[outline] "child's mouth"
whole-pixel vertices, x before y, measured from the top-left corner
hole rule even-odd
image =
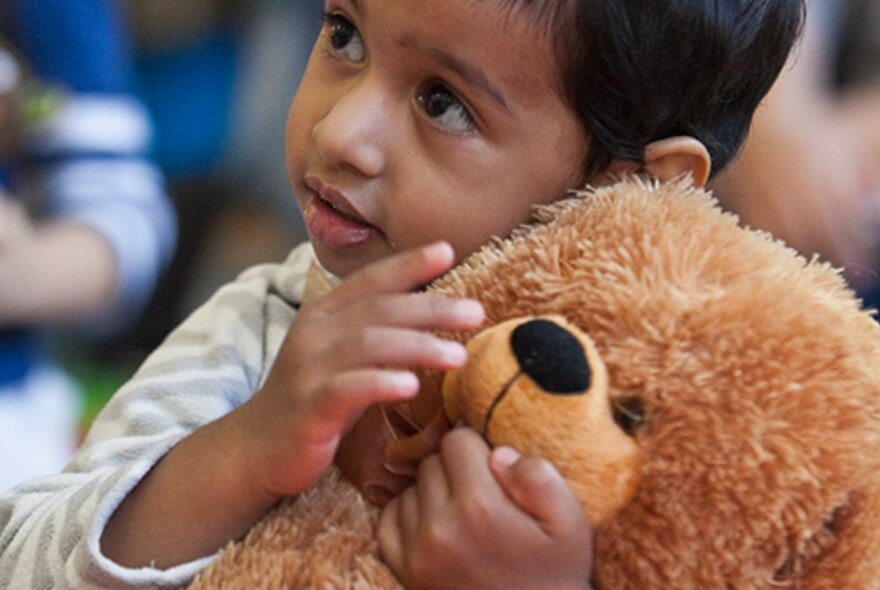
[[[332,248],[349,248],[361,245],[368,241],[378,234],[379,230],[367,222],[354,212],[345,210],[325,199],[315,192],[311,192],[303,210],[303,218],[310,235],[315,239]]]

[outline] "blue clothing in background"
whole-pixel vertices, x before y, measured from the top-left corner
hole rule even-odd
[[[43,79],[63,84],[73,91],[84,92],[129,93],[133,92],[130,50],[119,2],[98,0],[7,0],[5,24],[0,25],[13,40],[18,49],[26,55],[30,64]]]

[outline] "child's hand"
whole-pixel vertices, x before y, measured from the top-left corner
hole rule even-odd
[[[413,589],[444,588],[489,590],[494,589],[589,589],[592,563],[592,532],[581,507],[558,472],[546,461],[534,458],[522,458],[512,449],[504,447],[491,451],[481,437],[470,428],[457,428],[444,438],[440,453],[425,460],[420,467],[416,485],[388,504],[382,514],[377,534],[382,557],[406,588]]]
[[[483,321],[483,309],[476,301],[452,300],[413,291],[449,269],[455,261],[451,246],[441,243],[413,250],[375,263],[352,275],[325,298],[303,307],[294,320],[265,384],[241,410],[251,444],[246,454],[253,478],[265,493],[276,496],[293,495],[312,485],[330,464],[342,435],[370,404],[410,399],[418,393],[418,380],[411,370],[412,366],[447,369],[461,366],[467,358],[463,345],[433,336],[429,330],[454,330],[475,328]]]

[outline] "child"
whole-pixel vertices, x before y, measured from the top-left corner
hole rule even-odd
[[[186,583],[228,540],[239,537],[279,499],[311,487],[330,464],[341,435],[370,403],[410,399],[419,387],[410,367],[451,368],[465,363],[463,347],[431,335],[436,330],[476,328],[484,318],[477,302],[445,300],[418,290],[493,236],[503,236],[528,219],[533,205],[552,201],[582,182],[600,183],[631,169],[663,180],[689,173],[699,185],[709,176],[709,157],[721,169],[741,143],[754,109],[783,64],[803,18],[800,0],[694,0],[671,3],[654,0],[328,0],[326,22],[291,110],[287,137],[288,171],[311,238],[311,247],[298,247],[284,264],[253,268],[221,291],[172,334],[106,408],[66,473],[20,486],[0,503],[0,585],[5,587],[159,585]],[[417,484],[384,512],[379,539],[387,562],[409,587],[589,588],[590,528],[557,472],[541,461],[519,458],[512,449],[489,451],[475,434],[461,428],[445,439],[440,456],[424,462]],[[324,268],[344,280],[327,298],[299,308],[304,276],[314,252]]]

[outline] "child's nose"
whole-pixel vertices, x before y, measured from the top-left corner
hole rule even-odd
[[[385,166],[385,151],[383,147],[383,139],[388,133],[387,122],[394,117],[389,116],[391,101],[383,95],[382,89],[368,78],[355,82],[339,96],[326,114],[313,128],[312,134],[320,154],[328,165],[347,166],[368,177],[374,177],[380,175]]]

